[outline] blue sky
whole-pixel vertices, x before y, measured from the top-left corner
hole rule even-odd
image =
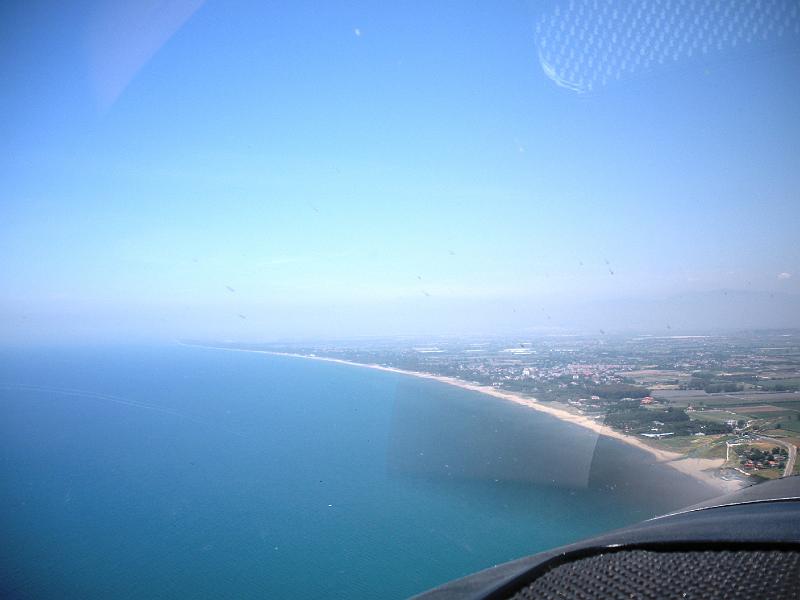
[[[564,63],[585,50],[573,29],[578,9],[592,2],[325,3],[210,2],[145,2],[133,8],[114,3],[7,3],[0,11],[2,137],[0,218],[3,336],[6,340],[210,336],[249,339],[343,335],[596,329],[798,326],[800,166],[800,40],[791,3],[773,3],[766,17],[787,25],[786,31],[733,43],[628,71],[588,92],[561,86],[542,69],[542,38],[566,24],[557,57]],[[618,41],[628,25],[596,27],[618,62],[640,51]],[[659,45],[692,48],[691,38],[663,26]],[[625,10],[648,14],[654,3],[630,2]],[[590,79],[596,67],[585,61],[571,71]],[[725,31],[725,15],[703,16]]]

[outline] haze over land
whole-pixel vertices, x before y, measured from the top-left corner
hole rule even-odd
[[[268,300],[247,299],[245,289],[218,307],[199,306],[189,301],[179,306],[162,307],[144,306],[121,299],[112,306],[101,303],[90,310],[67,299],[55,303],[32,300],[23,308],[5,303],[6,315],[14,315],[0,323],[0,335],[9,342],[63,342],[75,337],[88,341],[150,341],[169,342],[182,338],[205,338],[262,341],[352,338],[360,336],[512,335],[629,333],[674,334],[696,334],[800,327],[800,295],[726,290],[652,298],[567,299],[563,301],[499,298],[492,300],[465,300],[429,297],[398,299],[370,303],[314,302],[313,298],[278,304]]]

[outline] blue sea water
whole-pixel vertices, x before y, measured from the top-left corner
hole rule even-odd
[[[0,591],[4,598],[270,598],[326,596],[332,598],[402,598],[481,568],[621,526],[711,495],[709,490],[606,437],[592,442],[586,477],[559,479],[557,473],[582,460],[574,454],[588,433],[539,413],[441,383],[374,370],[296,358],[175,345],[169,347],[6,349],[0,355]]]

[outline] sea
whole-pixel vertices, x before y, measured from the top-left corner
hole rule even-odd
[[[404,598],[471,572],[645,519],[716,495],[713,489],[656,462],[645,452],[530,409],[440,382],[366,368],[300,358],[172,344],[163,346],[123,346],[4,348],[0,356],[0,598]]]

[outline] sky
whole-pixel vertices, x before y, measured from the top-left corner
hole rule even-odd
[[[797,2],[763,1],[758,9],[736,2],[510,2],[292,3],[144,0],[140,3],[12,1],[0,6],[0,265],[0,342],[207,338],[261,340],[338,336],[631,330],[676,331],[800,326],[800,19]]]

